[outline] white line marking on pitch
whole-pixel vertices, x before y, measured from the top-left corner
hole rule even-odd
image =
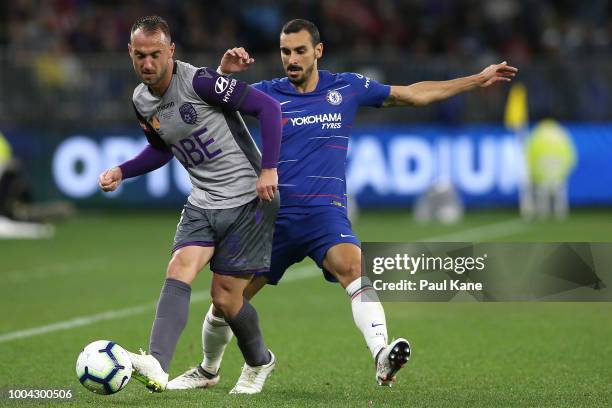
[[[69,275],[75,272],[82,273],[96,271],[101,269],[107,264],[107,260],[102,258],[96,259],[80,260],[69,262],[45,265],[41,265],[23,269],[11,270],[2,273],[2,278],[5,284],[9,282],[14,283],[29,282],[33,279],[39,279]]]
[[[57,331],[64,330],[90,325],[100,321],[113,320],[126,317],[138,315],[154,311],[157,301],[153,301],[138,306],[108,311],[90,315],[77,317],[67,320],[37,327],[0,334],[0,343],[3,343],[18,339],[28,338]],[[309,265],[305,265],[289,271],[283,281],[288,282],[310,278],[318,275],[316,267]],[[191,297],[191,303],[206,301],[210,299],[209,290],[194,292]]]
[[[433,237],[426,238],[416,241],[425,242],[478,242],[484,239],[489,239],[507,236],[522,232],[528,229],[530,226],[520,219],[514,219],[506,221],[482,226]]]
[[[52,332],[90,325],[99,321],[112,320],[141,314],[152,311],[156,305],[156,301],[137,306],[104,312],[86,316],[82,316],[59,322],[17,331],[0,334],[0,343],[6,342],[18,339],[31,337]],[[486,225],[444,235],[424,239],[420,242],[449,242],[453,241],[464,242],[469,242],[506,236],[525,231],[529,226],[519,219],[513,219],[503,222]],[[293,270],[284,278],[284,282],[291,282],[316,276],[318,269],[310,265],[299,267]],[[208,291],[200,291],[192,294],[191,303],[206,301],[210,299]]]

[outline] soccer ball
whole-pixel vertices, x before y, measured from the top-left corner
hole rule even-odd
[[[117,344],[111,341],[103,340],[98,340],[87,345],[82,351],[77,359],[76,368],[76,373],[80,382],[84,387],[93,392],[99,394],[112,394],[121,390],[128,382],[131,376],[132,368],[131,360],[127,351]]]

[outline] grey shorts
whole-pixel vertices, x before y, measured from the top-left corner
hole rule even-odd
[[[213,272],[221,274],[261,274],[269,271],[274,228],[277,213],[279,206],[278,192],[275,199],[269,203],[261,201],[257,198],[246,204],[235,208],[225,209],[204,209],[188,203],[184,206],[174,239],[173,252],[187,246],[200,246],[215,247],[215,252],[211,260],[210,267]]]

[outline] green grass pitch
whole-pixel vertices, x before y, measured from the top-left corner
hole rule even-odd
[[[544,407],[612,406],[612,303],[387,303],[386,311],[390,336],[406,336],[413,346],[413,358],[398,376],[398,383],[390,389],[375,386],[373,363],[362,337],[353,324],[349,302],[339,286],[326,283],[310,263],[301,264],[286,274],[288,279],[275,288],[267,288],[253,301],[259,312],[267,344],[275,353],[279,361],[262,394],[254,396],[231,396],[227,394],[239,376],[242,360],[234,341],[229,345],[222,367],[220,384],[214,389],[150,394],[135,380],[115,396],[97,396],[81,387],[75,375],[75,361],[83,345],[97,339],[112,339],[130,350],[147,347],[155,303],[162,283],[178,212],[122,213],[86,213],[57,227],[56,239],[39,241],[0,241],[0,378],[1,406],[128,406],[201,407],[250,406],[453,407],[465,406],[502,407],[521,406]],[[567,222],[521,223],[512,212],[473,212],[461,223],[450,227],[414,224],[409,213],[363,213],[354,226],[362,241],[466,240],[471,241],[612,241],[612,211],[576,211]],[[171,368],[171,378],[197,363],[201,359],[200,334],[202,317],[208,308],[209,271],[203,271],[195,283],[189,321],[179,343]],[[75,395],[70,402],[44,401],[18,401],[6,399],[8,388],[72,389]],[[5,337],[21,331],[21,338]],[[39,333],[22,331],[42,327]],[[69,327],[48,326],[64,322]]]

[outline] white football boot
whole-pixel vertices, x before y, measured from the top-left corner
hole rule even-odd
[[[376,370],[376,378],[378,385],[390,387],[396,381],[395,374],[410,360],[411,350],[409,342],[406,339],[400,338],[394,341],[380,351],[377,357]]]
[[[133,372],[132,377],[143,383],[151,392],[162,392],[166,387],[169,375],[162,368],[159,362],[154,356],[146,354],[141,348],[139,354],[128,352],[132,362]]]
[[[236,384],[229,393],[232,394],[255,394],[261,392],[261,391],[266,380],[273,370],[276,362],[275,356],[269,349],[271,360],[268,364],[260,366],[252,367],[245,363],[243,367],[242,372]]]
[[[167,383],[166,390],[180,390],[202,388],[208,388],[213,387],[218,384],[220,378],[219,374],[212,374],[203,369],[199,363],[197,366],[189,370],[177,377]]]

